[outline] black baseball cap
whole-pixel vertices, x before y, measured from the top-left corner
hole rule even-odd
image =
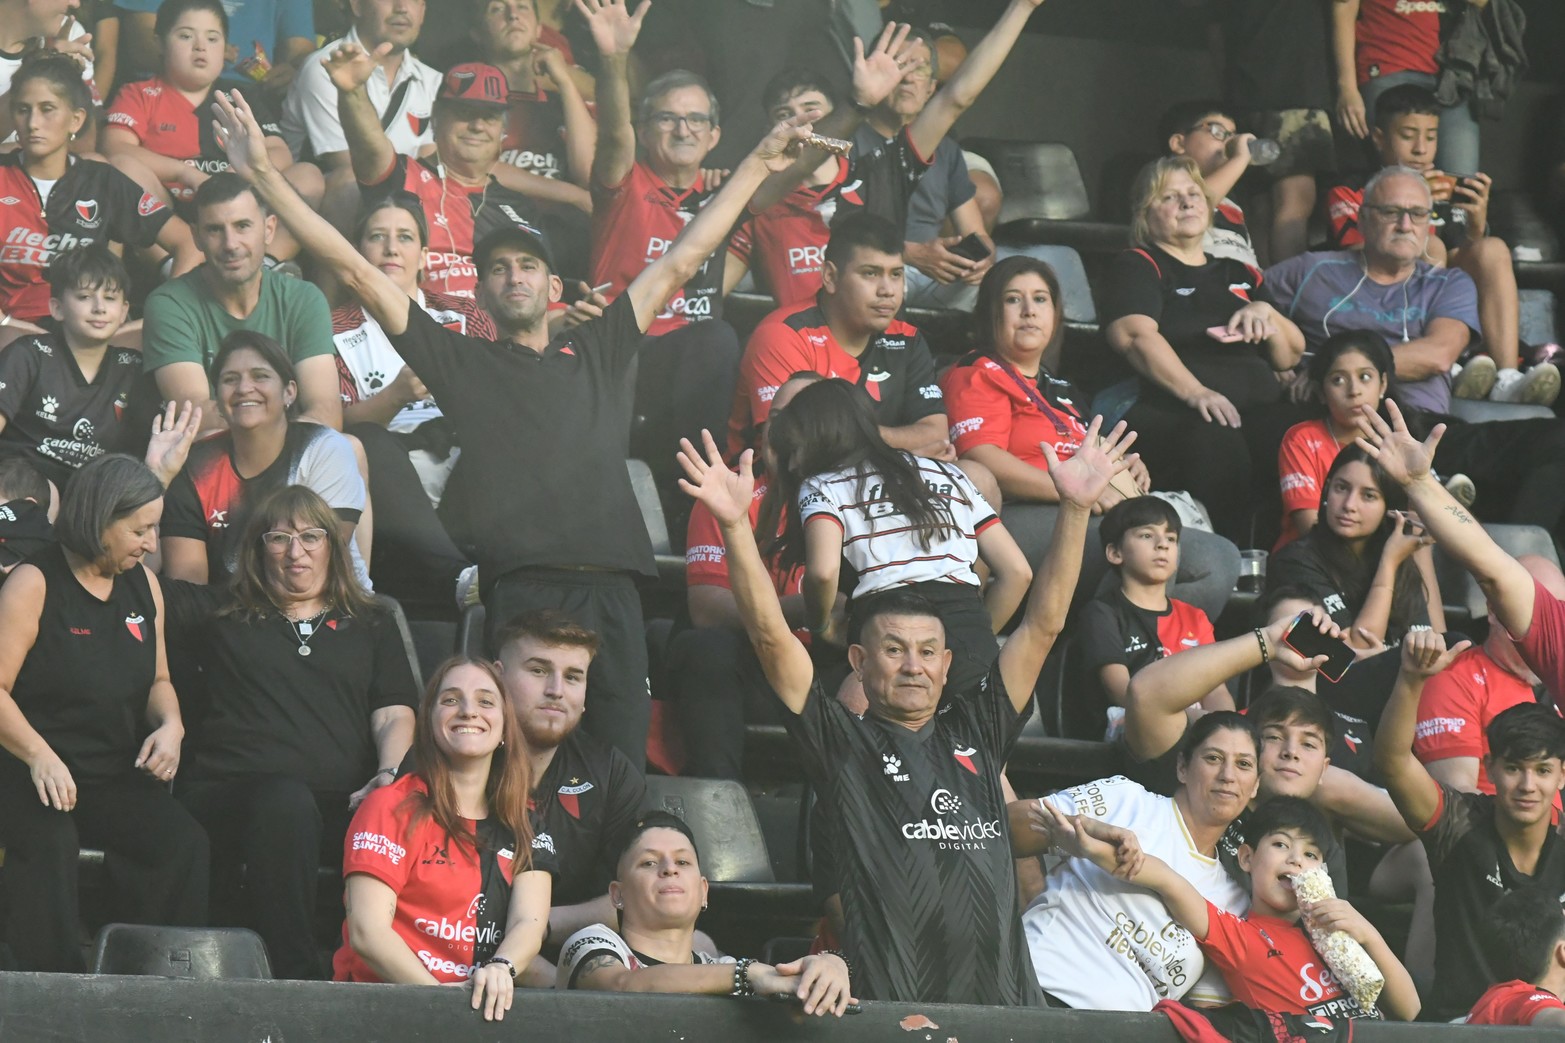
[[[475,244],[473,256],[476,269],[481,273],[487,269],[492,255],[496,250],[508,248],[520,250],[543,261],[552,274],[558,274],[554,259],[547,238],[542,231],[520,219],[515,219],[488,233]]]

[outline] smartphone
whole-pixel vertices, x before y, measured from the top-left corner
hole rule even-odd
[[[991,251],[989,246],[976,232],[968,235],[954,246],[950,248],[952,252],[970,261],[979,262],[985,260]]]
[[[1310,659],[1324,654],[1329,658],[1318,667],[1318,672],[1330,682],[1339,682],[1353,664],[1356,656],[1354,649],[1341,639],[1329,637],[1318,630],[1313,623],[1311,611],[1305,610],[1295,617],[1283,635],[1283,642],[1302,656]]]

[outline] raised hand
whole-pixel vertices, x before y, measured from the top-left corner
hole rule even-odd
[[[572,0],[585,20],[601,55],[628,55],[639,35],[643,23],[652,1],[644,0],[632,15],[627,0]]]
[[[874,47],[866,55],[862,39],[855,37],[852,82],[854,100],[861,106],[872,107],[885,100],[901,81],[910,62],[908,37],[912,27],[908,24],[891,22],[886,24]]]
[[[76,22],[73,15],[67,13],[58,32],[52,37],[45,39],[44,48],[73,57],[85,69],[86,65],[94,61],[94,54],[91,47],[92,33],[86,33],[73,39],[69,36]]]
[[[1288,645],[1283,639],[1294,625],[1295,617],[1282,617],[1262,630],[1271,657],[1289,669],[1298,672],[1306,672],[1316,670],[1330,658],[1324,654],[1311,657],[1305,657]],[[1311,609],[1309,619],[1298,622],[1299,627],[1310,627],[1329,637],[1342,639],[1342,632],[1322,607],[1316,606]]]
[[[340,93],[350,93],[368,82],[380,60],[389,54],[393,46],[390,41],[382,42],[372,53],[354,42],[344,42],[332,50],[323,63],[329,78]]]
[[[1383,558],[1400,562],[1406,559],[1422,548],[1432,546],[1434,542],[1426,527],[1418,520],[1417,516],[1409,512],[1393,511],[1387,513],[1392,521],[1392,529],[1382,549]]]
[[[172,401],[166,404],[163,412],[155,416],[144,461],[167,489],[183,467],[200,427],[203,411],[188,400],[176,415],[177,404]]]
[[[1409,631],[1404,637],[1402,647],[1401,671],[1411,677],[1426,679],[1446,669],[1454,660],[1471,646],[1472,642],[1467,639],[1450,648],[1446,648],[1443,635],[1431,629]]]
[[[1409,434],[1404,417],[1396,403],[1388,399],[1385,404],[1389,422],[1367,406],[1361,406],[1357,419],[1360,434],[1356,441],[1380,466],[1383,472],[1398,484],[1405,487],[1427,476],[1430,472],[1437,447],[1446,430],[1446,425],[1438,423],[1422,443]]]
[[[767,169],[775,173],[787,169],[799,154],[803,142],[810,134],[813,124],[803,115],[793,117],[777,124],[756,147],[752,154],[763,162]]]
[[[710,431],[702,430],[704,454],[698,452],[688,439],[682,439],[678,459],[688,478],[678,480],[681,489],[697,501],[707,506],[720,525],[748,524],[750,506],[754,495],[753,450],[746,450],[741,457],[737,475],[727,467]]]
[[[238,89],[226,93],[219,91],[213,94],[214,127],[218,143],[225,150],[231,170],[250,181],[272,169],[263,133],[250,107]]]
[[[1102,496],[1113,477],[1128,468],[1134,456],[1127,458],[1125,454],[1137,437],[1122,420],[1107,436],[1099,437],[1102,416],[1095,416],[1075,454],[1068,461],[1060,462],[1052,444],[1043,443],[1041,447],[1046,460],[1048,472],[1062,500],[1089,510]]]

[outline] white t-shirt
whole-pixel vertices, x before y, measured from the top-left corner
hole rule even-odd
[[[859,576],[853,595],[859,597],[898,586],[925,581],[951,582],[976,587],[980,584],[973,567],[977,559],[977,534],[998,521],[996,513],[958,466],[903,454],[914,461],[928,487],[949,504],[955,529],[934,537],[926,550],[909,527],[909,520],[881,495],[881,477],[856,470],[825,473],[804,481],[799,494],[800,520],[805,523],[818,516],[832,517],[843,529],[843,555]]]
[[[324,60],[342,43],[351,42],[364,46],[353,28],[339,41],[334,41],[304,59],[285,99],[280,122],[282,136],[295,156],[301,156],[307,143],[316,155],[349,150],[338,113],[338,92],[324,68]],[[387,137],[397,154],[414,155],[432,142],[432,106],[443,77],[439,72],[416,58],[411,51],[405,51],[397,70],[395,83],[389,83],[383,68],[378,63],[365,87],[377,115],[384,117],[393,91],[403,82],[411,80],[398,111],[386,129]]]
[[[1048,875],[1046,890],[1023,912],[1023,923],[1039,986],[1074,1008],[1147,1011],[1164,998],[1220,1004],[1232,998],[1217,968],[1209,967],[1192,934],[1174,922],[1162,900],[1151,890],[1119,880],[1086,860],[1067,858]],[[1174,799],[1152,793],[1121,775],[1058,792],[1044,799],[1062,812],[1087,815],[1135,832],[1144,851],[1163,860],[1217,907],[1238,915],[1249,909],[1248,892],[1234,881],[1215,857],[1209,859],[1195,848]]]
[[[557,967],[557,988],[576,988],[575,976],[581,964],[591,957],[602,954],[612,955],[621,964],[633,970],[656,964],[648,963],[637,955],[617,932],[603,924],[597,923],[575,932],[562,945]],[[694,964],[735,964],[735,958],[728,956],[717,957],[703,952],[692,951],[692,959]]]

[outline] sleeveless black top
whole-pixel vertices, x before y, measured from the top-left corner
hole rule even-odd
[[[77,781],[100,780],[132,770],[138,749],[147,701],[156,668],[156,609],[145,567],[138,567],[115,577],[109,598],[102,602],[82,587],[69,566],[64,549],[56,543],[28,559],[45,576],[46,592],[37,637],[19,672],[11,694],[28,721],[60,756]]]

